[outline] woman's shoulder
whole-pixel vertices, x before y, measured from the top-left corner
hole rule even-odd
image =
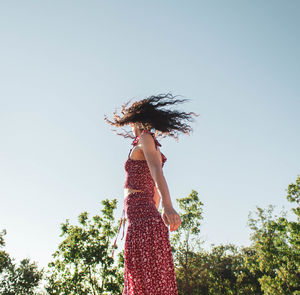
[[[141,138],[145,139],[143,138],[147,137],[151,140],[150,138],[152,137],[154,141],[156,150],[157,148],[157,146],[162,146],[156,138],[154,133],[148,130],[143,130],[139,136],[136,136],[133,142],[133,145],[137,145],[140,139]],[[162,161],[163,165],[167,160],[167,157],[161,152]]]
[[[138,140],[142,138],[144,139],[145,138],[150,138],[150,135],[153,139],[155,144],[156,149],[158,147],[156,146],[161,146],[161,145],[157,139],[156,138],[153,132],[150,131],[145,129],[145,131],[144,129],[138,137]]]

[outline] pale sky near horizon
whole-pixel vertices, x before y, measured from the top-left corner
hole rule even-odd
[[[239,246],[250,244],[250,231],[247,225],[248,213],[258,206],[265,207],[269,204],[290,208],[285,198],[287,185],[295,181],[300,171],[299,109],[300,45],[300,1],[291,1],[169,1],[27,1],[0,1],[0,28],[1,38],[0,71],[0,230],[7,229],[5,250],[18,260],[27,257],[45,267],[61,241],[59,225],[67,219],[77,224],[77,216],[85,210],[92,216],[101,212],[100,200],[118,198],[117,219],[121,217],[125,174],[123,167],[130,148],[131,141],[115,135],[103,118],[106,113],[111,119],[113,111],[129,99],[138,100],[154,94],[170,92],[191,100],[177,108],[200,114],[195,123],[190,123],[194,130],[191,136],[180,135],[178,143],[172,139],[159,139],[162,151],[167,157],[164,171],[175,209],[179,209],[175,198],[185,197],[195,189],[204,205],[201,238],[205,240],[204,247],[208,248],[210,244],[233,243]],[[119,236],[120,251],[124,245]]]

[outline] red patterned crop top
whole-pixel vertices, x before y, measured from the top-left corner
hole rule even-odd
[[[135,160],[130,158],[130,154],[133,147],[132,147],[129,152],[128,158],[124,164],[124,168],[126,172],[126,177],[125,181],[124,188],[128,188],[146,191],[153,192],[155,183],[152,177],[146,160]],[[151,134],[154,140],[156,149],[157,147],[162,145],[158,142],[153,133],[147,130],[143,130],[140,136],[136,136],[132,143],[133,146],[137,145],[140,137],[144,132]],[[167,159],[161,152],[162,160],[162,167]]]

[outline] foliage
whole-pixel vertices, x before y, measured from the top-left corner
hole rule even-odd
[[[299,206],[300,198],[300,177],[298,176],[295,184],[289,184],[287,191],[287,200],[296,206],[291,210],[296,216],[296,221],[288,220],[285,212],[280,216],[273,216],[274,206],[270,206],[265,210],[258,207],[256,213],[257,219],[252,218],[251,213],[249,217],[249,225],[253,232],[251,236],[253,242],[252,246],[256,254],[247,260],[247,265],[252,273],[261,272],[261,276],[259,280],[262,289],[266,295],[271,295],[275,294],[281,295],[300,294],[300,210]]]
[[[174,260],[179,295],[300,295],[300,176],[295,183],[289,184],[286,198],[292,205],[293,220],[288,219],[286,212],[281,212],[280,216],[275,215],[273,204],[264,209],[258,207],[253,218],[253,212],[249,214],[248,223],[252,231],[251,236],[252,244],[248,247],[239,248],[231,244],[213,246],[208,252],[201,247],[200,230],[203,208],[197,192],[192,190],[188,197],[176,199],[180,207],[181,225],[170,239]],[[101,216],[97,215],[89,219],[87,211],[78,215],[79,225],[71,225],[68,219],[61,226],[62,234],[64,238],[53,255],[54,259],[48,266],[46,290],[49,295],[106,295],[121,294],[123,285],[124,252],[119,253],[117,262],[110,257],[112,245],[111,240],[117,232],[119,225],[113,226],[114,220],[113,212],[116,207],[116,200],[100,202],[105,206],[101,211]],[[35,290],[42,277],[42,272],[38,270],[36,265],[27,259],[22,260],[18,267],[14,264],[8,253],[0,250],[0,295],[24,294],[37,295]],[[0,248],[4,247],[4,230],[0,236]]]
[[[195,279],[194,275],[198,272],[195,268],[195,257],[196,259],[195,249],[200,247],[201,242],[199,238],[201,220],[203,219],[202,212],[203,203],[199,200],[198,193],[194,190],[192,190],[188,197],[181,198],[177,198],[180,210],[179,214],[180,214],[182,223],[170,240],[172,247],[175,268],[176,268],[177,283],[181,291],[182,289],[182,294],[193,294]]]
[[[0,295],[32,295],[37,294],[37,288],[41,280],[44,272],[39,270],[35,262],[30,262],[28,258],[21,260],[18,266],[14,263],[14,259],[11,258],[8,253],[1,249],[0,254]],[[5,242],[3,236],[7,233],[4,229],[0,234],[0,246],[1,248],[5,246]]]
[[[177,199],[181,210],[180,214],[182,222],[176,233],[172,236],[171,241],[175,266],[176,270],[177,283],[179,295],[229,295],[233,294],[240,295],[250,295],[254,294],[258,295],[262,294],[256,274],[252,274],[246,267],[244,258],[246,253],[251,253],[251,249],[245,248],[238,250],[233,244],[215,246],[209,251],[204,251],[201,247],[202,242],[199,237],[203,210],[202,208],[203,204],[199,199],[198,194],[194,189],[187,197]]]
[[[62,234],[65,238],[58,247],[58,249],[52,256],[56,259],[48,264],[49,268],[46,289],[49,294],[74,295],[87,295],[120,294],[122,285],[123,274],[121,271],[124,265],[124,259],[122,253],[118,255],[118,265],[114,266],[114,260],[110,257],[111,251],[111,240],[115,235],[117,231],[117,226],[113,227],[114,218],[113,212],[116,207],[116,200],[109,201],[107,199],[101,202],[104,207],[101,211],[101,216],[97,215],[89,220],[87,211],[82,213],[78,216],[79,225],[71,225],[68,219],[61,226]]]
[[[289,185],[287,191],[287,200],[295,205],[291,210],[296,220],[288,220],[284,211],[280,216],[274,215],[274,206],[270,205],[267,209],[258,208],[254,219],[250,213],[248,222],[252,232],[251,238],[252,245],[239,249],[232,244],[215,246],[208,252],[200,248],[196,250],[194,246],[202,244],[199,238],[200,230],[199,226],[202,219],[202,204],[199,200],[197,191],[193,191],[188,197],[177,200],[181,209],[182,224],[171,240],[174,257],[179,294],[190,295],[202,294],[209,295],[246,295],[250,294],[281,295],[300,295],[300,211],[299,207],[300,195],[300,178],[298,177],[295,183]]]

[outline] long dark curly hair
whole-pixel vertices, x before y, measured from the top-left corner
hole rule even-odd
[[[169,105],[171,106],[188,101],[188,99],[176,99],[177,96],[173,96],[170,92],[166,94],[153,95],[144,99],[135,102],[130,106],[128,106],[131,100],[123,104],[121,108],[121,112],[122,116],[118,116],[116,109],[113,114],[113,121],[109,120],[105,114],[103,119],[112,126],[122,127],[131,123],[137,123],[140,129],[145,129],[150,131],[154,128],[156,136],[161,136],[163,137],[170,136],[178,140],[178,136],[179,132],[189,135],[192,129],[185,121],[194,121],[193,116],[200,116],[192,112],[187,113],[182,111],[165,109],[164,107]],[[131,132],[127,132],[125,129],[121,128],[125,133],[120,133],[115,129],[112,130],[117,134],[126,137],[134,138]]]

